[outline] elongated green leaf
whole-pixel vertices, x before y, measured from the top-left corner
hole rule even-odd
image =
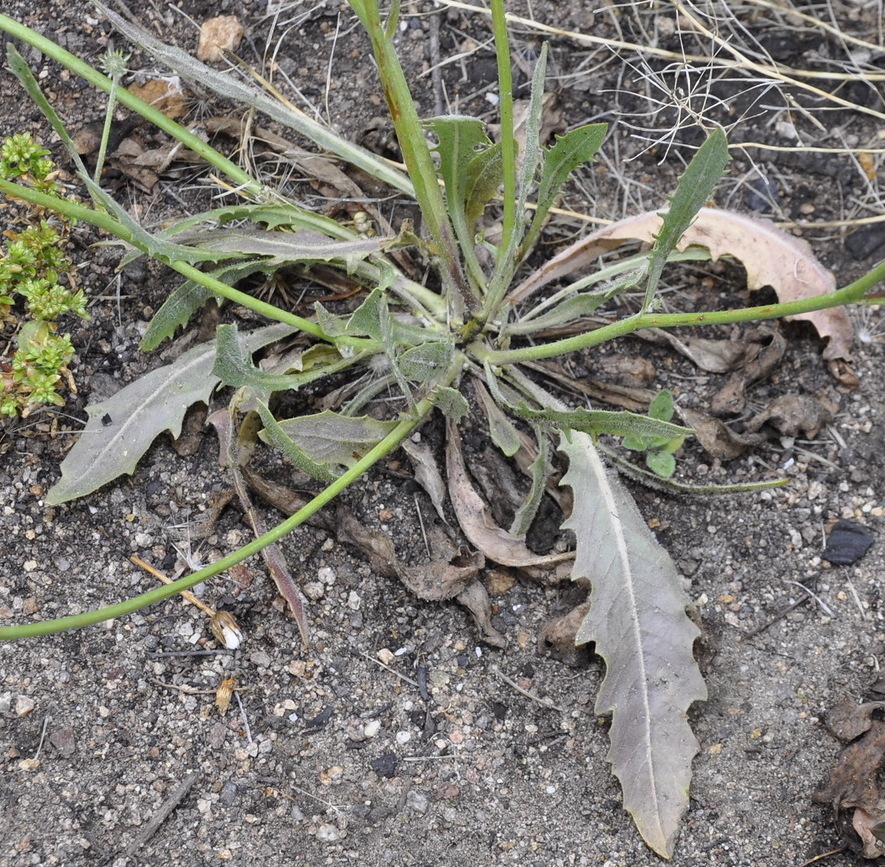
[[[448,207],[463,210],[467,197],[466,193],[469,179],[468,166],[481,150],[491,145],[482,121],[472,117],[452,115],[430,119],[425,125],[437,135],[438,141],[437,151],[440,158],[440,171],[445,185]]]
[[[536,457],[529,466],[531,485],[528,495],[516,513],[509,531],[514,536],[523,537],[527,534],[538,512],[545,489],[549,472],[549,444],[547,434],[535,427],[536,440],[538,445],[538,452]]]
[[[558,138],[555,143],[544,155],[538,192],[537,208],[531,224],[521,247],[523,254],[530,249],[549,211],[568,177],[574,169],[592,159],[601,146],[607,131],[607,124],[591,124],[573,130]]]
[[[712,194],[716,184],[720,178],[729,159],[727,140],[724,132],[717,128],[710,135],[694,156],[680,179],[667,212],[661,215],[662,222],[649,263],[646,291],[645,308],[651,303],[665,265],[685,232]]]
[[[207,402],[219,380],[212,372],[215,356],[215,343],[211,342],[199,345],[184,353],[174,362],[149,373],[122,389],[105,401],[87,407],[88,423],[61,465],[62,477],[47,494],[46,503],[55,505],[89,494],[121,475],[134,472],[137,463],[158,435],[168,429],[175,438],[180,434],[182,421],[188,408],[196,402]],[[250,353],[295,331],[289,326],[276,324],[242,337],[244,350]]]
[[[507,457],[511,457],[520,449],[522,442],[519,432],[507,416],[494,401],[481,381],[477,379],[473,383],[487,420],[491,439],[495,444]]]
[[[577,430],[596,436],[604,434],[627,437],[638,437],[643,439],[662,438],[667,440],[689,435],[694,431],[676,424],[625,411],[588,410],[584,408],[565,410],[546,407],[540,410],[532,409],[523,403],[515,404],[507,399],[501,387],[491,370],[487,368],[486,381],[495,399],[510,412],[539,426],[561,430]]]
[[[379,442],[397,426],[397,421],[381,421],[367,416],[357,417],[344,416],[330,411],[325,411],[321,413],[291,418],[278,422],[280,430],[296,444],[298,448],[318,465],[351,467],[368,451]]]
[[[488,203],[497,195],[503,179],[501,146],[499,142],[485,149],[471,159],[467,164],[464,197],[465,217],[468,231],[473,232],[477,222],[483,214]]]
[[[562,436],[559,448],[569,457],[569,470],[561,482],[574,490],[574,510],[564,526],[573,529],[578,540],[572,579],[589,579],[592,584],[591,609],[579,628],[576,641],[580,644],[591,642],[606,664],[606,673],[597,698],[595,713],[611,716],[609,761],[622,786],[624,803],[649,847],[664,857],[671,858],[682,816],[687,808],[692,760],[699,748],[685,716],[691,703],[706,699],[706,689],[692,651],[699,631],[685,613],[689,601],[682,588],[680,576],[666,551],[657,543],[626,490],[607,472],[589,437],[576,431]]]
[[[188,280],[172,292],[153,316],[139,346],[144,351],[150,351],[156,348],[164,339],[171,338],[179,327],[184,326],[209,298],[215,297],[221,304],[223,300],[206,287]],[[254,260],[245,262],[238,262],[209,272],[211,276],[231,286],[252,274],[270,267],[266,262]]]
[[[294,232],[242,228],[206,230],[184,238],[196,243],[193,249],[222,253],[226,257],[253,255],[270,257],[279,262],[343,262],[348,271],[353,271],[358,262],[381,251],[388,238],[361,238],[354,240],[344,240],[334,239],[310,229],[299,229]]]

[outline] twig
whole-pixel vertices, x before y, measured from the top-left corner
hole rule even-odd
[[[566,715],[567,711],[554,703],[551,699],[543,698],[521,687],[517,683],[502,672],[496,668],[494,670],[502,680],[514,689],[519,693],[537,703],[545,708],[558,711]]]
[[[810,599],[814,598],[812,594],[806,590],[806,595],[802,596],[766,622],[760,626],[746,633],[740,637],[739,642],[744,643],[749,639],[758,635],[765,631],[771,626],[783,618],[789,613]]]
[[[173,791],[166,800],[150,819],[144,828],[123,853],[123,857],[130,857],[149,841],[166,819],[186,796],[199,777],[199,772],[195,771],[187,776]]]

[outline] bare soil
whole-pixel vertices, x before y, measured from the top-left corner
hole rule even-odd
[[[220,578],[199,589],[206,602],[235,612],[247,636],[240,651],[217,650],[204,615],[180,599],[80,632],[0,646],[0,865],[10,865],[410,865],[588,865],[638,867],[659,862],[637,835],[606,763],[606,722],[592,712],[602,662],[563,658],[538,643],[542,624],[581,601],[570,585],[506,580],[495,585],[495,625],[508,637],[505,651],[487,647],[460,606],[420,602],[394,580],[381,578],[325,531],[305,527],[283,543],[301,582],[312,582],[311,647],[306,653],[257,561],[248,587]],[[879,542],[855,565],[832,567],[821,559],[827,528],[848,517],[881,534],[885,485],[881,340],[875,331],[853,354],[859,388],[847,389],[830,377],[811,330],[786,325],[787,351],[776,373],[749,390],[752,408],[782,394],[824,395],[839,407],[832,422],[813,441],[774,439],[725,465],[691,448],[684,460],[683,480],[729,482],[788,475],[791,484],[758,495],[711,499],[634,488],[641,510],[688,580],[704,635],[699,652],[711,697],[691,712],[701,751],[695,762],[691,805],[673,862],[683,867],[795,867],[840,843],[826,810],[810,801],[841,748],[821,723],[827,710],[846,695],[859,700],[876,676],[885,645],[881,583],[885,554]],[[89,246],[97,236],[81,226],[72,240],[94,319],[73,326],[79,391],[60,412],[40,414],[0,429],[0,623],[8,625],[96,608],[153,587],[155,581],[128,560],[134,554],[171,573],[218,492],[227,488],[213,433],[197,433],[192,454],[180,456],[165,437],[156,443],[134,474],[74,503],[51,509],[42,502],[90,402],[174,356],[177,347],[147,356],[137,350],[145,324],[176,280],[157,267],[136,265],[116,275],[117,252]],[[601,48],[553,34],[550,43],[562,122],[569,127],[596,119],[615,123],[604,157],[570,189],[564,207],[609,218],[662,205],[700,132],[689,121],[697,101],[674,102],[648,85],[650,73]],[[218,14],[236,14],[247,28],[242,57],[261,68],[275,50],[279,80],[295,102],[307,100],[345,134],[379,149],[392,146],[366,42],[340,3],[288,4],[194,0],[176,7],[152,2],[134,10],[159,37],[193,51],[197,23]],[[757,212],[779,219],[832,220],[875,212],[878,178],[844,155],[755,150],[735,154],[720,204],[754,212],[761,168],[777,201]],[[491,114],[494,68],[486,18],[409,3],[399,44],[423,111],[430,116],[441,93],[452,111]],[[784,145],[775,122],[788,120],[824,146],[875,144],[879,122],[854,110],[824,112],[778,109],[776,92],[754,105],[749,78],[724,73],[701,97],[714,120],[745,115],[730,139]],[[588,34],[679,49],[679,29],[669,3],[658,9],[539,2],[530,9],[535,20]],[[362,519],[391,532],[401,552],[423,547],[417,510],[429,508],[399,456],[345,496]],[[91,9],[53,0],[8,0],[3,10],[94,63],[109,44],[125,45]],[[120,201],[151,225],[210,203],[211,189],[192,169],[167,176],[148,194],[123,177],[108,176]],[[833,47],[833,38],[783,17],[741,7],[741,20],[780,62],[795,67],[816,63]],[[836,228],[803,232],[843,286],[880,258],[885,235],[878,224],[852,232]],[[691,405],[703,407],[725,381],[638,341],[617,347],[621,354],[650,357],[666,385]],[[102,101],[81,81],[25,50],[60,112],[75,130],[102,118]],[[0,134],[29,130],[52,143],[45,124],[8,72],[0,69]],[[241,513],[231,506],[192,553],[205,563],[250,539]],[[740,295],[740,268],[694,270],[675,290]],[[867,39],[877,26],[869,7],[834,3],[835,24]],[[242,689],[224,716],[213,705],[219,682],[231,676]],[[516,25],[516,46],[529,70],[541,37]],[[881,112],[882,94],[860,82],[840,92]],[[554,248],[584,228],[565,218],[548,233]],[[680,97],[680,68],[663,59],[652,64]],[[138,849],[139,836],[171,797],[176,807]],[[437,51],[444,61],[441,91],[427,72]],[[775,619],[801,593],[800,582],[816,597]],[[194,120],[219,106],[196,94]],[[834,867],[858,863],[846,852],[823,861]],[[151,69],[151,60],[134,53],[131,69]],[[638,136],[637,125],[653,128],[654,147]],[[651,111],[644,95],[656,93],[667,105]],[[597,359],[575,359],[576,369],[593,370]],[[302,182],[304,199],[318,205],[315,191]]]

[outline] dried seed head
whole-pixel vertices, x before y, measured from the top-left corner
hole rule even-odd
[[[232,677],[222,681],[219,685],[216,691],[215,704],[220,714],[225,714],[229,708],[235,687],[235,681]]]
[[[244,639],[243,634],[238,625],[234,617],[229,612],[223,611],[218,611],[211,617],[210,624],[211,631],[218,642],[228,649],[233,650],[239,648]]]

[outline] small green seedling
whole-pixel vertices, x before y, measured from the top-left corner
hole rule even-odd
[[[682,447],[686,435],[679,435],[671,438],[665,437],[644,437],[637,435],[624,437],[623,444],[625,448],[645,453],[646,466],[663,479],[672,477],[676,468],[676,461],[674,454]],[[663,389],[651,402],[648,412],[648,417],[664,422],[670,422],[674,416],[675,408],[672,393]]]

